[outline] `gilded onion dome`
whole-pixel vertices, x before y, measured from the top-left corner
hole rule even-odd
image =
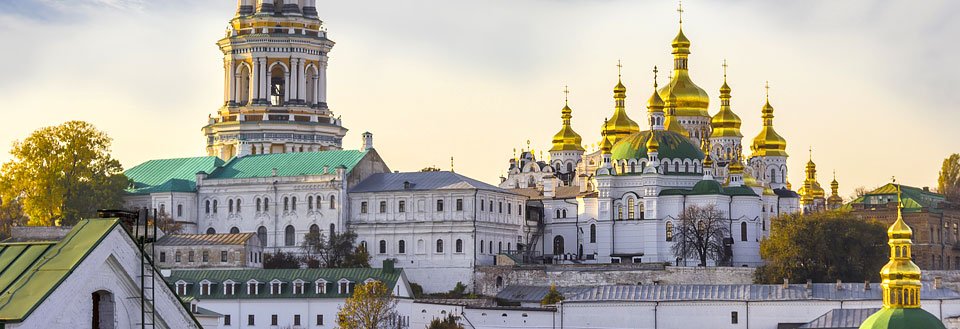
[[[689,138],[689,134],[678,121],[676,113],[676,109],[677,99],[673,93],[669,93],[665,103],[666,105],[666,115],[665,120],[666,122],[664,126],[665,130],[673,132],[684,136]]]
[[[801,201],[811,201],[815,199],[823,199],[825,196],[825,192],[816,178],[816,165],[812,160],[812,148],[810,159],[807,163],[805,169],[805,179],[803,185],[798,192],[801,197]]]
[[[676,96],[677,116],[696,116],[709,117],[707,110],[709,106],[709,97],[705,91],[694,83],[689,75],[688,66],[688,57],[690,53],[690,41],[684,34],[681,28],[672,43],[674,59],[674,69],[669,83],[659,90],[660,96],[666,99],[671,92]]]
[[[659,143],[656,138],[648,138],[646,144],[645,144],[647,151],[647,153],[655,153],[653,152],[659,153]]]
[[[830,185],[831,187],[831,194],[827,201],[828,201],[828,204],[834,205],[838,205],[842,204],[843,200],[838,194],[839,184],[836,178],[835,171],[834,176],[832,181]]]
[[[618,78],[618,83],[614,88],[615,110],[614,114],[604,124],[601,133],[609,139],[611,144],[615,144],[620,139],[640,131],[639,125],[628,116],[625,109],[626,88]]]
[[[768,93],[765,105],[763,107],[762,111],[763,127],[758,135],[754,139],[751,148],[754,156],[780,156],[784,157],[788,156],[786,152],[786,140],[776,132],[773,126],[774,108],[770,105]]]
[[[585,151],[581,144],[582,144],[582,137],[573,130],[570,124],[572,116],[572,110],[566,103],[561,112],[562,113],[561,117],[563,122],[561,130],[556,134],[554,136],[552,141],[553,145],[550,151]]]
[[[721,104],[720,111],[712,117],[711,122],[712,132],[710,138],[727,137],[734,137],[739,138],[743,137],[740,129],[742,122],[739,116],[734,113],[731,109],[730,103],[731,95],[731,89],[727,83],[726,78],[726,74],[724,74],[724,82],[720,89],[720,94]]]

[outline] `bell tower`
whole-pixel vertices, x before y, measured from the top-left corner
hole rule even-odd
[[[236,15],[229,23],[224,37],[217,43],[224,56],[224,86],[223,105],[209,120],[203,131],[205,135],[208,155],[228,159],[233,157],[260,154],[320,151],[340,148],[347,129],[328,107],[326,94],[328,54],[334,45],[317,13],[314,0],[238,0]]]

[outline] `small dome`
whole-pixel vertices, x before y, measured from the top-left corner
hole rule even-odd
[[[613,88],[614,93],[618,94],[622,93],[626,93],[626,87],[622,84],[622,80],[620,80],[617,85]]]
[[[754,156],[787,156],[786,149],[787,144],[785,139],[774,130],[772,122],[774,109],[767,100],[763,108],[763,112],[764,126],[759,134],[755,137],[751,148]]]
[[[721,95],[721,104],[720,111],[711,118],[711,122],[712,132],[710,137],[714,138],[725,137],[736,137],[738,138],[743,136],[740,129],[742,122],[739,116],[734,113],[731,109],[729,103],[731,89],[725,81],[723,85],[720,89]]]
[[[655,90],[651,96],[648,101],[648,108],[649,112],[663,112],[663,108],[665,107],[665,101],[660,97],[659,93]]]
[[[714,180],[702,180],[693,186],[692,193],[697,194],[722,194],[723,189],[720,183]]]
[[[582,137],[574,131],[570,125],[570,122],[572,110],[569,106],[565,106],[562,110],[562,114],[563,124],[561,130],[556,134],[554,136],[552,140],[552,147],[549,151],[584,151],[582,144]]]
[[[663,159],[686,159],[699,161],[703,159],[704,155],[700,149],[690,141],[690,139],[680,134],[673,132],[664,130],[648,131],[650,130],[636,133],[622,139],[612,146],[612,157],[614,161],[621,160],[649,158],[647,145],[651,135],[655,137],[658,147],[658,158]]]
[[[859,329],[945,329],[943,322],[933,315],[921,308],[883,308],[878,311],[869,317],[860,325]]]
[[[681,28],[678,33],[676,37],[673,40],[671,44],[672,45],[674,49],[683,48],[689,48],[691,44],[690,40],[685,36]]]

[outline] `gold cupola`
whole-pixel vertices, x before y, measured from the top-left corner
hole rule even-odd
[[[699,116],[709,118],[707,110],[709,106],[709,97],[705,91],[694,83],[689,75],[688,64],[691,42],[684,34],[682,28],[682,17],[681,24],[678,34],[673,40],[671,44],[674,57],[674,69],[669,83],[659,90],[661,97],[666,98],[671,92],[677,97],[676,106],[677,108],[676,115],[681,116]],[[682,13],[682,9],[677,10]]]
[[[786,148],[786,140],[776,132],[773,126],[774,110],[769,100],[769,83],[766,87],[767,91],[766,102],[762,110],[763,127],[758,135],[754,139],[751,148],[753,153],[752,156],[776,156],[787,157]]]
[[[742,122],[739,116],[734,113],[731,109],[730,103],[731,95],[731,89],[727,83],[727,76],[726,72],[727,64],[724,60],[724,82],[720,89],[720,96],[721,104],[720,111],[712,117],[711,122],[712,132],[710,138],[716,138],[727,137],[742,138],[743,136],[740,129]]]
[[[562,127],[558,133],[554,135],[552,142],[552,148],[548,151],[585,151],[581,144],[582,144],[582,137],[574,131],[571,126],[572,110],[568,104],[568,100],[565,100],[565,105],[561,111]],[[564,93],[568,92],[566,89]]]
[[[665,130],[677,133],[685,137],[689,137],[689,133],[687,131],[679,122],[677,118],[676,111],[677,97],[671,92],[669,92],[665,102],[666,108],[665,126]]]
[[[626,88],[623,84],[619,70],[622,66],[618,61],[618,82],[614,89],[615,111],[609,120],[605,121],[601,132],[612,145],[624,137],[640,131],[639,125],[634,121],[630,119],[626,112],[625,108]]]
[[[882,283],[884,308],[920,308],[921,269],[912,261],[912,230],[904,221],[902,215],[902,203],[899,183],[897,187],[898,198],[897,219],[886,231],[889,239],[888,243],[890,247],[890,259],[880,272]]]
[[[657,76],[658,70],[655,65],[653,72],[654,72],[654,89],[652,94],[648,101],[647,110],[648,108],[648,121],[651,130],[664,130],[665,121],[664,123],[665,115],[664,110],[665,104],[664,100],[660,96],[657,90]]]

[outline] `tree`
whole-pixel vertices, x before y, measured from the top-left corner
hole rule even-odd
[[[337,314],[338,324],[341,329],[384,329],[392,327],[391,323],[395,325],[399,315],[396,310],[397,301],[392,294],[390,288],[380,281],[372,281],[368,283],[357,285],[351,297],[347,298]]]
[[[459,317],[455,316],[452,314],[448,314],[446,318],[442,319],[434,318],[427,327],[427,329],[465,329],[459,322]]]
[[[945,195],[948,201],[960,201],[960,154],[951,154],[948,158],[944,159],[938,180],[938,192]]]
[[[280,250],[273,253],[264,253],[263,264],[264,269],[295,269],[300,268],[300,259],[294,254]]]
[[[357,236],[355,232],[351,231],[347,231],[339,234],[333,234],[326,240],[322,233],[316,232],[306,234],[301,245],[305,255],[304,260],[309,268],[313,264],[318,267],[337,268],[370,267],[369,262],[370,256],[365,247],[361,246],[354,246]]]
[[[713,260],[719,264],[726,263],[730,255],[725,249],[724,239],[730,237],[730,220],[726,218],[725,214],[712,205],[705,206],[691,206],[686,208],[677,221],[673,240],[672,251],[676,257],[685,258],[694,258],[700,261],[699,266],[706,266],[708,259]]]
[[[565,299],[565,298],[558,290],[555,284],[551,284],[550,288],[547,294],[541,299],[540,304],[543,305],[552,305],[556,304]]]
[[[183,223],[179,222],[172,218],[169,214],[163,213],[159,213],[156,220],[157,228],[166,234],[177,234],[182,233],[183,229]]]
[[[118,208],[122,203],[123,192],[129,183],[119,162],[110,156],[111,138],[88,123],[81,121],[70,121],[58,126],[45,127],[35,131],[24,140],[15,142],[11,151],[13,159],[0,167],[0,185],[5,189],[3,194],[18,196],[24,212],[29,219],[28,225],[48,226],[53,224],[72,225],[83,217],[95,217],[97,208]]]
[[[868,279],[875,282],[879,279],[879,271],[885,263],[888,253],[886,245],[886,227],[877,221],[869,221],[857,218],[846,211],[831,211],[808,214],[794,214],[781,216],[773,222],[771,236],[761,241],[760,248],[761,257],[766,260],[766,264],[758,268],[755,274],[755,282],[771,284],[778,283],[785,278],[795,282],[803,282],[809,279],[815,282],[833,282],[838,279],[845,281],[859,281]]]
[[[22,206],[17,198],[9,197],[0,194],[0,241],[10,237],[12,227],[21,226],[26,223],[26,218],[23,212]],[[0,188],[0,193],[6,189]]]
[[[370,268],[369,261],[371,257],[368,252],[365,244],[359,244],[354,250],[347,258],[347,261],[345,262],[343,267],[350,268]]]

